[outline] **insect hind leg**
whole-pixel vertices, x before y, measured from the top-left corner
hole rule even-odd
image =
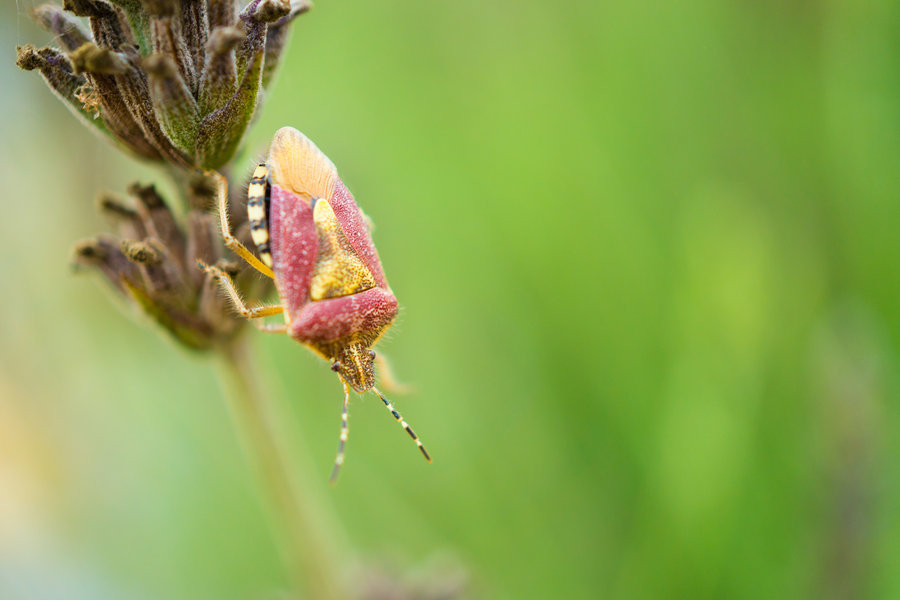
[[[273,305],[254,307],[247,307],[229,274],[218,267],[205,264],[201,261],[197,265],[206,272],[217,279],[220,285],[231,301],[235,309],[246,319],[255,319],[284,313],[283,307],[279,305]],[[264,331],[274,333],[286,333],[286,324],[268,324],[258,323],[258,328]]]

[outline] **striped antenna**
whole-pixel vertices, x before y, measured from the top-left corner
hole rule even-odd
[[[333,469],[329,481],[332,485],[336,482],[340,469],[344,461],[345,456],[344,452],[349,433],[348,421],[349,403],[349,398],[350,392],[348,384],[341,377],[345,395],[342,413],[342,422],[339,440],[339,445]]]
[[[433,461],[420,440],[411,428],[405,421],[399,413],[379,390],[373,387],[373,391],[379,396],[387,408],[395,418],[415,442],[422,454],[429,463]]]

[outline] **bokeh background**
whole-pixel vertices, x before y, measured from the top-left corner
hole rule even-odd
[[[386,570],[418,577],[443,564],[468,571],[472,596],[486,598],[900,598],[900,504],[897,354],[900,328],[900,5],[890,0],[625,2],[323,1],[299,20],[278,80],[253,129],[239,167],[248,170],[278,126],[291,125],[307,133],[331,157],[377,227],[374,240],[404,311],[383,349],[414,393],[394,399],[436,458],[427,466],[374,396],[353,399],[348,463],[338,486],[325,492],[357,549]],[[2,6],[0,203],[0,598],[271,599],[287,586],[261,497],[236,439],[212,364],[188,353],[115,301],[99,277],[74,275],[69,265],[72,243],[108,228],[92,205],[101,189],[122,192],[131,180],[166,184],[161,174],[129,161],[77,124],[36,75],[14,68],[14,45],[50,42],[26,17],[33,0]],[[307,447],[322,485],[330,470],[339,426],[340,388],[326,365],[289,339],[253,333],[253,343],[294,444]]]

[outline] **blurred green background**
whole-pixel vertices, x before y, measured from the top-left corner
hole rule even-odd
[[[394,573],[456,563],[468,570],[473,596],[487,598],[900,598],[900,505],[897,349],[900,338],[900,4],[887,0],[834,0],[819,2],[443,2],[322,0],[296,23],[288,56],[253,131],[240,168],[249,168],[278,126],[291,125],[305,132],[327,153],[376,225],[375,240],[403,312],[383,350],[416,393],[394,399],[436,458],[427,466],[373,395],[353,399],[348,461],[339,486],[325,491],[359,551]],[[2,7],[0,174],[5,185],[0,233],[0,598],[270,598],[286,585],[262,502],[232,428],[214,369],[120,307],[99,277],[73,275],[68,263],[73,242],[108,228],[92,207],[96,193],[165,178],[125,159],[77,123],[35,75],[14,68],[14,45],[50,42],[27,18],[32,0]],[[339,426],[340,388],[326,364],[290,340],[250,334],[283,411],[283,425],[309,450],[322,485],[331,467]]]

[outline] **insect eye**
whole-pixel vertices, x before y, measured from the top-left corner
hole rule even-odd
[[[368,353],[369,357],[373,360],[376,358],[376,354],[375,351],[371,350],[369,350]]]
[[[337,372],[340,370],[340,362],[336,361],[333,364],[332,362],[331,369],[332,371]]]

